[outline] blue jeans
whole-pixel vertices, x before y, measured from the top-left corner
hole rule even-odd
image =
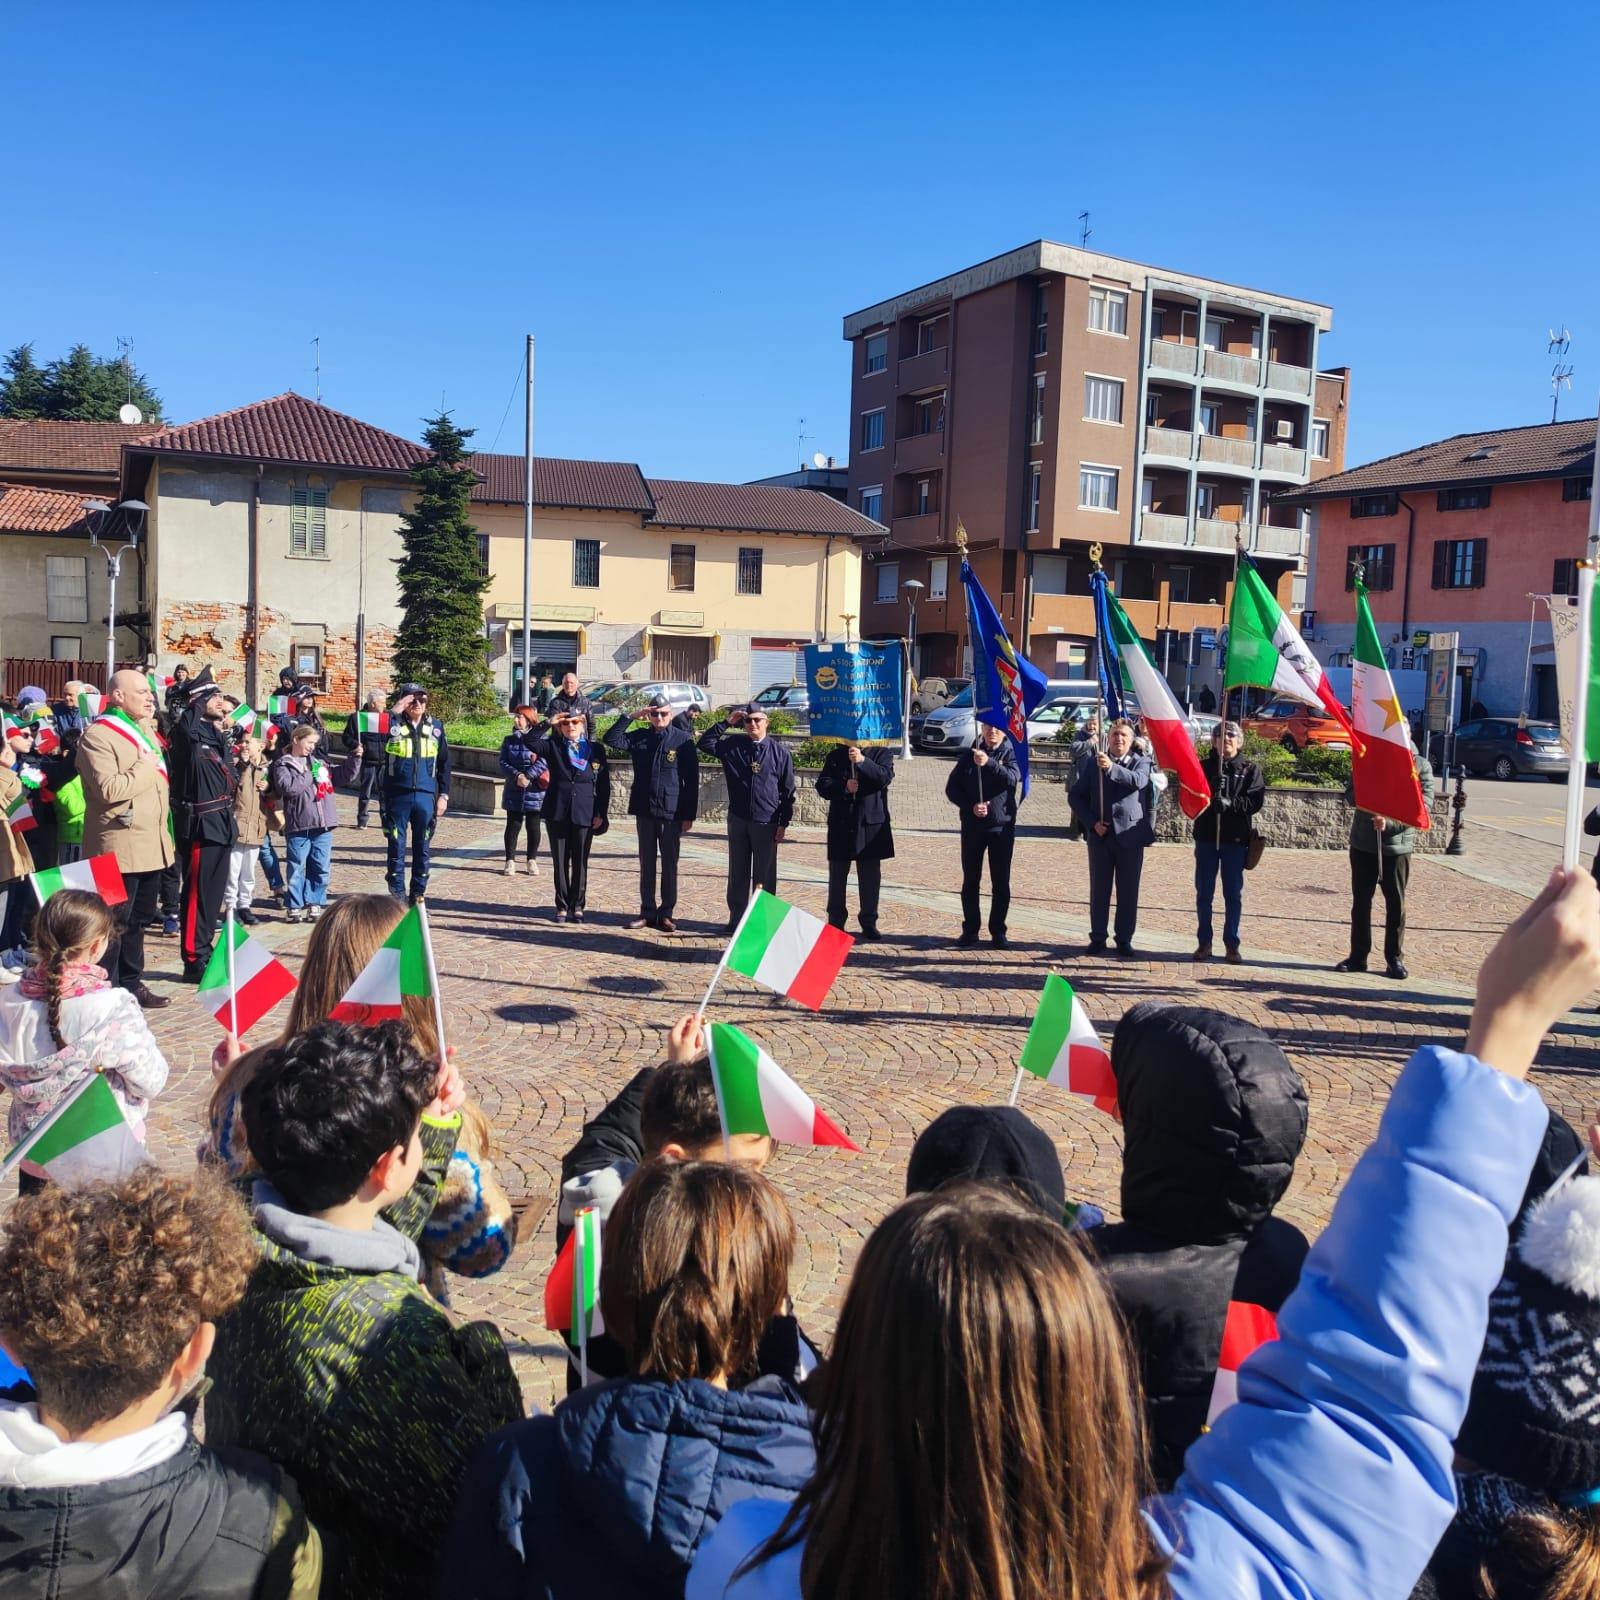
[[[286,888],[279,860],[271,836],[267,835],[260,846],[258,861],[264,872],[271,891],[276,894],[282,894]]]
[[[1248,849],[1246,844],[1217,844],[1197,838],[1195,842],[1195,879],[1199,945],[1211,945],[1213,941],[1212,913],[1216,878],[1220,866],[1224,903],[1224,944],[1228,947],[1239,946],[1245,861]]]
[[[286,837],[287,871],[286,909],[293,910],[326,903],[331,859],[332,829],[323,828],[314,831],[289,833]]]
[[[426,892],[431,870],[431,842],[435,825],[435,794],[431,792],[401,791],[385,795],[383,812],[387,849],[387,876],[389,892],[398,899],[406,896],[405,874],[408,839],[410,846],[410,895],[413,899]]]

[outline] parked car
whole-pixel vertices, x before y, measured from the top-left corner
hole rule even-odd
[[[970,685],[972,680],[967,677],[951,677],[929,676],[914,684],[910,708],[913,718],[918,718],[949,703],[952,698]]]
[[[1542,775],[1552,782],[1562,782],[1568,771],[1568,756],[1558,724],[1550,722],[1530,722],[1522,728],[1515,717],[1490,717],[1467,722],[1456,731],[1455,758],[1471,774],[1491,773],[1500,780],[1510,780],[1523,774]]]
[[[942,707],[927,714],[920,722],[914,717],[911,724],[913,742],[920,748],[934,750],[959,750],[971,746],[976,736],[976,724],[973,712],[973,686],[970,682]],[[1068,701],[1087,705],[1092,711],[1099,687],[1091,680],[1049,680],[1045,697],[1030,720],[1030,739],[1036,736],[1031,731],[1033,721],[1051,704]],[[1045,737],[1052,739],[1060,720],[1051,723]]]
[[[674,707],[694,714],[709,709],[711,704],[710,694],[703,686],[680,681],[655,681],[615,683],[590,699],[599,704],[616,708],[628,704],[643,704],[658,695],[664,696]]]
[[[1068,732],[1068,740],[1092,717],[1098,713],[1098,702],[1064,698],[1045,701],[1027,720],[1029,743],[1055,741],[1065,728]]]
[[[805,684],[774,684],[764,688],[752,697],[752,703],[760,705],[770,711],[782,711],[788,713],[798,725],[809,723],[809,687]]]
[[[1340,723],[1297,700],[1280,698],[1269,702],[1255,715],[1242,721],[1243,730],[1278,744],[1296,755],[1308,745],[1349,750],[1349,735]]]

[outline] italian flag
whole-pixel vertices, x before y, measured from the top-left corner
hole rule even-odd
[[[764,891],[758,890],[735,931],[726,960],[728,968],[817,1011],[821,1006],[854,941],[852,936]]]
[[[296,710],[297,698],[292,695],[273,695],[268,697],[267,712],[268,717],[292,714]]]
[[[41,907],[53,894],[65,889],[76,889],[98,895],[108,906],[125,902],[128,897],[122,876],[114,854],[107,853],[31,874],[31,881]]]
[[[733,1025],[714,1023],[708,1029],[710,1067],[725,1134],[767,1135],[782,1143],[805,1146],[832,1145],[856,1151],[857,1147],[761,1047]]]
[[[1176,774],[1180,808],[1192,821],[1210,805],[1211,792],[1190,735],[1187,719],[1168,685],[1150,660],[1138,635],[1114,594],[1106,591],[1112,641],[1117,654],[1123,689],[1135,699],[1159,767]]]
[[[6,807],[6,819],[14,833],[24,833],[33,829],[38,825],[32,809],[30,791],[25,787]]]
[[[1355,808],[1407,826],[1428,830],[1431,821],[1421,791],[1407,723],[1390,676],[1363,584],[1356,582],[1357,621],[1352,676],[1352,720],[1354,741],[1352,775]]]
[[[203,1006],[225,1030],[239,1038],[297,987],[293,975],[268,949],[230,919],[231,955],[227,938],[218,941],[200,981],[199,994]]]
[[[247,732],[256,724],[258,713],[246,704],[240,703],[224,720],[224,725]]]
[[[12,1149],[0,1166],[1,1176],[20,1163],[62,1185],[123,1177],[145,1160],[144,1144],[129,1122],[123,1104],[100,1072],[93,1073]]]
[[[358,734],[371,734],[386,735],[390,729],[390,717],[388,712],[368,712],[362,711],[355,714]]]
[[[1019,1061],[1022,1070],[1091,1100],[1097,1108],[1120,1120],[1116,1081],[1112,1071],[1111,1059],[1069,982],[1057,974],[1049,974]]]
[[[1278,1338],[1276,1315],[1261,1306],[1241,1301],[1232,1301],[1228,1304],[1221,1350],[1208,1409],[1207,1428],[1211,1427],[1221,1413],[1234,1403],[1238,1396],[1238,1371],[1248,1357],[1259,1347]]]
[[[60,747],[61,741],[52,721],[45,719],[37,719],[34,726],[35,732],[34,753],[39,756],[45,756],[55,753]]]
[[[403,996],[431,997],[432,991],[419,907],[412,905],[330,1014],[330,1019],[370,1025],[403,1017]]]
[[[103,704],[103,695],[93,691],[81,691],[77,697],[77,709],[87,723],[100,715]]]
[[[1224,692],[1238,687],[1257,686],[1322,710],[1349,730],[1351,721],[1331,689],[1327,676],[1249,558],[1242,556],[1230,608]]]
[[[315,798],[320,800],[332,792],[334,788],[333,780],[326,765],[318,759],[312,758],[310,768],[315,787]]]
[[[169,675],[163,675],[153,672],[147,672],[147,683],[152,692],[158,696],[173,686],[175,679]]]
[[[570,1333],[575,1341],[584,1346],[589,1338],[605,1332],[599,1301],[599,1287],[603,1250],[601,1221],[595,1208],[586,1207],[577,1212],[572,1229],[547,1280],[545,1290],[545,1328]]]

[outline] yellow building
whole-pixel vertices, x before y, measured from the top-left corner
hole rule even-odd
[[[0,483],[0,658],[65,662],[104,660],[108,590],[106,561],[89,543],[89,531],[80,493]],[[119,595],[119,609],[133,609],[132,584]],[[135,577],[135,564],[129,561],[124,568],[125,576]],[[12,695],[24,685],[20,681],[4,686]],[[119,649],[126,649],[127,634],[119,634]]]

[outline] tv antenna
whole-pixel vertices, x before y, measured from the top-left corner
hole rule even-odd
[[[313,348],[314,358],[315,401],[320,404],[321,400],[320,357],[320,336],[315,336],[310,342]]]
[[[134,371],[132,359],[133,341],[130,336],[118,336],[116,341],[118,350],[118,359],[124,370],[127,390],[127,399],[119,409],[119,420],[124,424],[135,425],[143,421],[143,413],[133,400],[133,381]]]
[[[1550,329],[1547,352],[1557,357],[1551,373],[1552,403],[1552,422],[1558,421],[1560,395],[1563,388],[1571,391],[1574,366],[1565,360],[1571,344],[1570,332],[1564,324],[1558,332],[1555,328]]]
[[[800,458],[802,470],[804,466],[804,444],[809,440],[814,440],[815,436],[805,432],[806,420],[803,416],[797,420],[797,454]]]
[[[1080,248],[1087,248],[1092,231],[1090,225],[1090,213],[1087,209],[1079,213],[1078,218],[1080,226]]]

